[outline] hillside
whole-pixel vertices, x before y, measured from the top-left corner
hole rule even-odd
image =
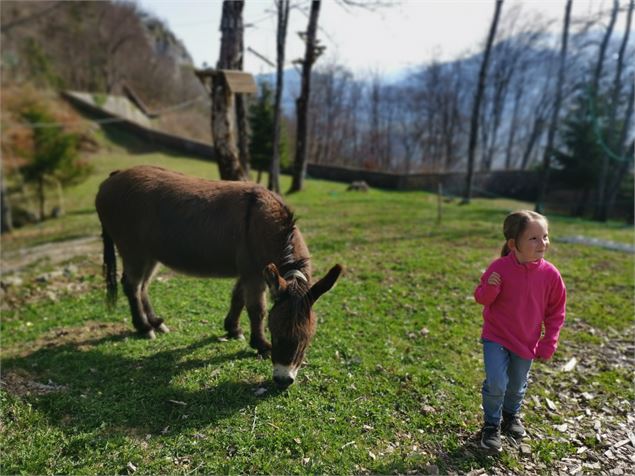
[[[136,4],[124,2],[3,1],[0,5],[0,13],[2,20],[2,40],[1,47],[2,65],[1,80],[3,89],[31,84],[39,88],[78,90],[96,94],[122,94],[126,86],[152,111],[171,109],[161,120],[161,129],[208,142],[212,139],[209,127],[209,107],[206,100],[207,93],[193,73],[192,60],[185,47],[161,21],[140,9]],[[176,107],[197,98],[203,99],[186,107]]]

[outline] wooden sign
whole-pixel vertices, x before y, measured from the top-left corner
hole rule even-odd
[[[245,93],[254,94],[258,92],[257,86],[253,76],[251,74],[236,70],[221,70],[220,72],[223,74],[232,93]]]

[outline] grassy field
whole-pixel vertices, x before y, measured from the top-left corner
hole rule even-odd
[[[480,389],[482,378],[480,337],[481,311],[471,294],[483,270],[500,250],[502,220],[507,212],[532,205],[502,200],[475,200],[470,206],[459,206],[457,201],[443,203],[443,221],[438,224],[436,196],[421,192],[345,192],[346,185],[308,179],[306,191],[285,198],[295,211],[313,257],[317,276],[339,262],[346,268],[337,286],[317,303],[318,331],[296,385],[280,393],[271,382],[271,363],[258,358],[245,342],[223,340],[222,320],[228,307],[232,281],[191,279],[163,270],[151,288],[155,306],[173,331],[152,342],[135,338],[123,298],[112,313],[106,312],[99,251],[57,266],[42,260],[21,272],[22,285],[7,287],[2,304],[1,474],[169,474],[214,473],[328,474],[458,472],[481,468],[498,472],[545,473],[558,461],[576,454],[581,443],[591,451],[600,451],[603,443],[593,440],[593,423],[609,410],[615,422],[625,422],[634,397],[631,366],[604,357],[614,343],[633,342],[633,255],[580,245],[557,243],[558,236],[579,234],[633,244],[633,229],[619,223],[599,224],[550,215],[553,244],[548,258],[561,270],[569,292],[568,315],[558,352],[550,364],[535,364],[524,413],[530,436],[524,456],[508,443],[499,459],[479,453],[474,442],[481,424]],[[3,253],[52,241],[100,234],[92,202],[98,184],[113,169],[141,163],[154,163],[199,176],[216,177],[215,164],[132,148],[113,147],[94,157],[95,176],[66,193],[67,216],[19,231],[3,241]],[[574,356],[579,366],[566,375],[558,369]],[[570,421],[568,435],[554,428]],[[548,410],[545,399],[554,402],[556,410]],[[593,399],[580,399],[583,392],[593,393]]]

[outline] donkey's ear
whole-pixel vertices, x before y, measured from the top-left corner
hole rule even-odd
[[[274,298],[278,295],[282,293],[286,290],[287,284],[285,280],[281,277],[275,264],[271,263],[265,267],[263,272],[265,280],[268,286],[271,293]]]
[[[311,298],[313,303],[318,300],[321,296],[332,288],[340,275],[343,269],[341,265],[337,264],[330,269],[326,276],[317,282],[313,285],[310,291]]]

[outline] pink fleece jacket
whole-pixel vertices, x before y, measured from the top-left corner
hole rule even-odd
[[[549,359],[555,353],[560,331],[565,321],[566,295],[565,285],[556,267],[544,259],[533,262],[519,263],[513,251],[509,254],[494,261],[483,274],[474,294],[476,301],[484,306],[483,314],[484,322],[481,336],[499,344],[523,358],[528,359],[540,358]],[[487,280],[494,271],[501,275],[501,284],[497,286],[488,284]]]

